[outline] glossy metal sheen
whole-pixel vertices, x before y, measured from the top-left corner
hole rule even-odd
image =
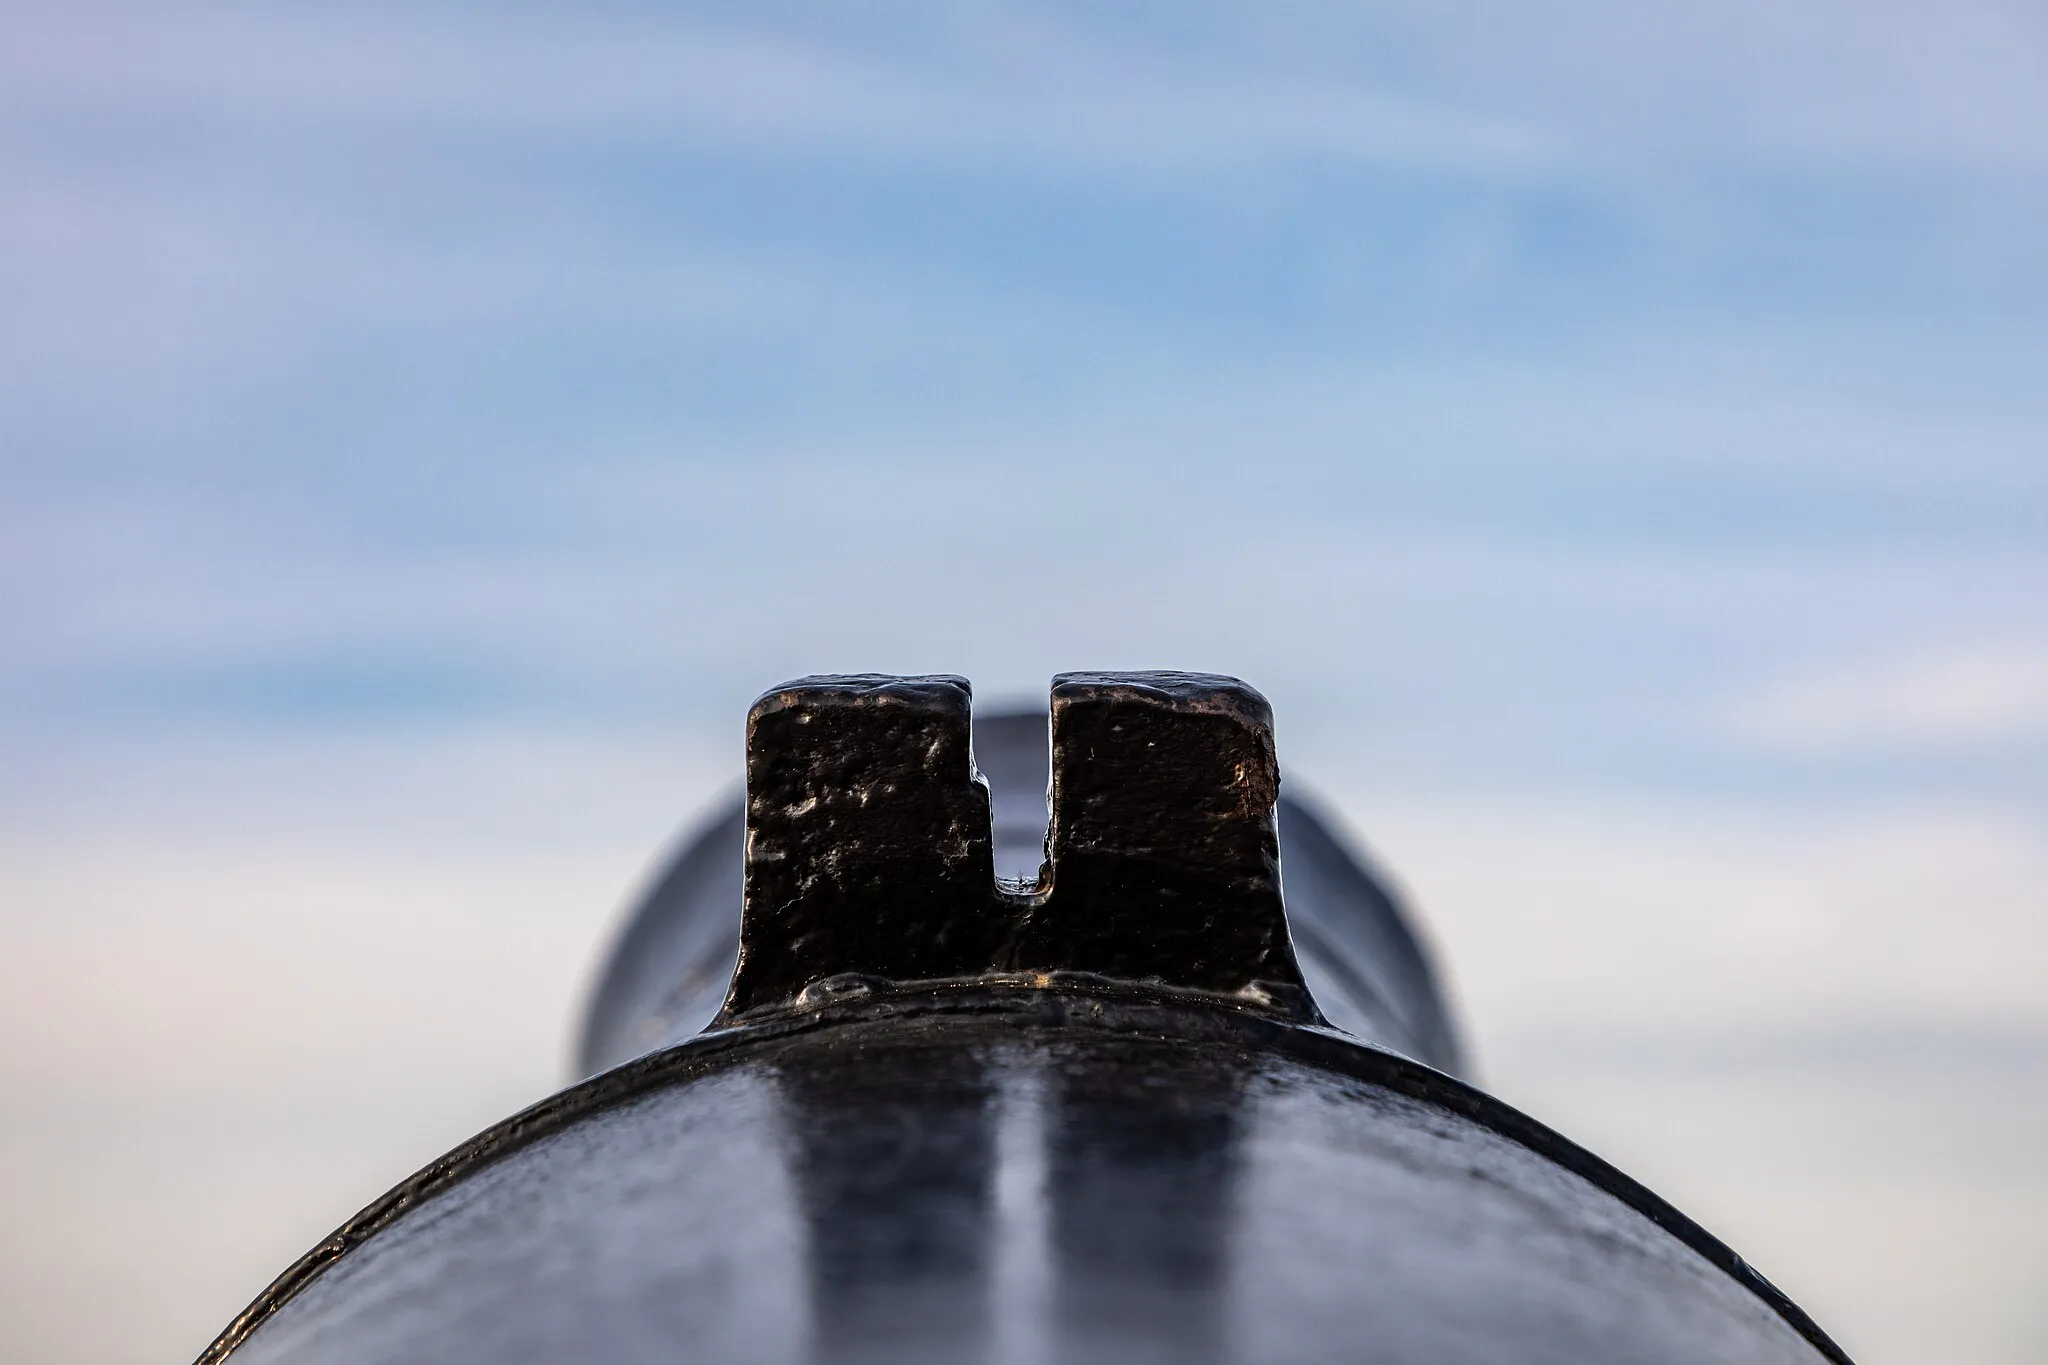
[[[1237,680],[1199,674],[1068,675],[1055,680],[1050,725],[1050,831],[1014,793],[1045,719],[1008,719],[973,733],[969,687],[959,678],[804,678],[764,695],[749,718],[748,803],[688,849],[625,934],[593,1007],[584,1055],[606,1070],[479,1136],[392,1191],[281,1276],[201,1358],[242,1362],[1202,1362],[1814,1362],[1846,1359],[1815,1325],[1727,1248],[1648,1191],[1543,1126],[1445,1073],[1456,1051],[1428,966],[1394,905],[1313,817],[1276,802],[1279,774],[1265,700]],[[996,794],[977,778],[969,737],[991,741]]]
[[[1808,1322],[1718,1243],[1639,1187],[1530,1120],[1415,1062],[1261,1016],[1130,994],[1032,991],[875,999],[705,1037],[606,1074],[506,1124],[374,1207],[254,1309],[236,1362],[608,1361],[613,1362],[1126,1361],[1701,1362],[1807,1362],[1842,1358]]]

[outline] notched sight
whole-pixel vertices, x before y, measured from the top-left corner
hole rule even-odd
[[[1244,682],[1217,674],[1153,672],[1060,674],[1051,687],[1052,777],[1046,877],[1036,887],[998,883],[994,877],[988,791],[972,767],[970,684],[958,677],[821,676],[798,680],[765,694],[749,713],[746,863],[741,957],[721,1020],[809,1006],[821,997],[814,985],[838,978],[889,985],[962,979],[1028,985],[1064,978],[1115,981],[1229,997],[1248,1007],[1312,1022],[1317,1016],[1292,953],[1282,899],[1275,808],[1279,779],[1267,701]]]

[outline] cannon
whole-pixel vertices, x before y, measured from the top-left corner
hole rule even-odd
[[[1466,1081],[1456,1025],[1409,918],[1317,809],[1282,788],[1269,705],[1233,677],[1157,672],[1057,676],[1046,710],[975,717],[969,683],[955,676],[821,675],[772,688],[748,713],[745,797],[714,813],[649,892],[614,944],[583,1023],[579,1081],[446,1154],[369,1206],[278,1277],[200,1357],[212,1362],[761,1362],[1555,1362],[1843,1362],[1848,1358],[1809,1317],[1715,1237],[1617,1169]]]

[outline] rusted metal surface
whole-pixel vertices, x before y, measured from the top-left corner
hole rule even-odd
[[[1053,686],[1049,858],[1028,873],[1029,814],[992,802],[973,771],[971,695],[959,678],[809,678],[767,694],[750,717],[747,814],[715,823],[661,884],[618,951],[655,954],[665,967],[613,963],[592,1013],[589,1054],[628,1048],[703,1008],[705,961],[739,958],[724,1009],[710,1030],[636,1054],[483,1134],[400,1185],[288,1271],[209,1349],[204,1362],[794,1362],[1049,1361],[1698,1363],[1844,1361],[1838,1347],[1738,1256],[1656,1196],[1549,1129],[1419,1058],[1455,1050],[1419,948],[1370,878],[1309,815],[1291,843],[1264,699],[1234,679],[1156,675],[1065,675]],[[999,768],[1027,775],[1030,721],[1013,721]],[[744,900],[742,944],[721,946],[737,897]]]

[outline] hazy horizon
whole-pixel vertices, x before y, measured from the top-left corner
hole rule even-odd
[[[1186,667],[1243,675],[1273,700],[1282,755],[1403,884],[1450,974],[1484,1083],[1668,1195],[1790,1292],[1862,1362],[2034,1362],[2048,1350],[2048,223],[2048,16],[2031,4],[1326,4],[827,6],[218,6],[0,3],[0,807],[1,1355],[60,1364],[188,1358],[287,1262],[409,1169],[564,1080],[573,1012],[621,904],[703,804],[737,777],[743,707],[763,687],[808,671],[961,672],[989,702],[1032,696],[1071,668]]]

